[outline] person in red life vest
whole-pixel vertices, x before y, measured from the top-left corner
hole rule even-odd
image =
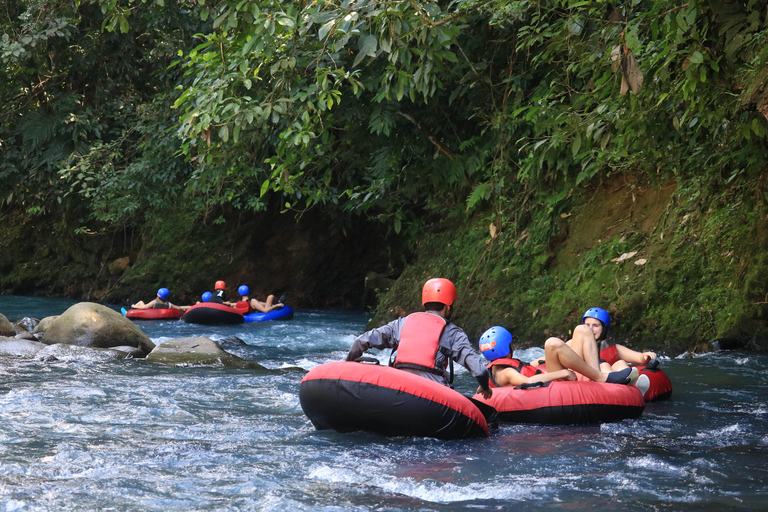
[[[275,296],[270,294],[264,302],[254,299],[249,299],[249,287],[246,285],[239,285],[238,292],[241,296],[240,303],[236,304],[237,309],[243,308],[248,310],[246,314],[256,311],[266,313],[275,309],[279,309],[284,307],[285,296],[281,296],[279,300],[275,303]]]
[[[558,380],[564,380],[573,381],[577,379],[576,371],[592,381],[625,384],[629,384],[631,370],[628,368],[617,372],[605,373],[590,366],[562,340],[552,337],[545,342],[545,359],[547,371],[543,372],[535,366],[521,361],[512,357],[512,350],[513,336],[506,328],[499,326],[489,328],[481,337],[478,345],[484,357],[490,362],[488,367],[491,372],[491,382],[494,387],[513,386],[518,386],[525,383],[546,382]]]
[[[450,372],[446,371],[450,361],[454,361],[465,367],[480,384],[480,391],[487,400],[492,396],[489,380],[489,373],[480,355],[470,343],[466,334],[461,328],[450,322],[457,293],[455,286],[450,280],[441,278],[432,278],[425,283],[422,290],[422,301],[425,311],[411,314],[397,319],[381,327],[365,332],[354,341],[347,356],[346,361],[357,361],[366,350],[373,348],[379,349],[392,348],[396,349],[395,358],[391,365],[397,368],[452,387],[452,365]]]
[[[608,312],[600,308],[594,307],[587,310],[582,318],[582,323],[590,329],[598,347],[600,364],[603,371],[620,370],[628,367],[627,363],[640,364],[647,364],[658,357],[653,351],[638,352],[623,345],[617,344],[611,339],[607,337],[610,325],[610,316]]]

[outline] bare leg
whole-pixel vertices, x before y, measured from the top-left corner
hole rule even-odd
[[[567,344],[558,338],[553,337],[546,340],[545,345],[545,357],[548,372],[564,369],[569,369],[580,373],[589,379],[596,382],[623,382],[629,375],[629,369],[616,373],[601,372],[600,370],[590,365],[583,359]]]
[[[571,349],[589,365],[596,370],[600,368],[599,359],[599,353],[594,334],[590,328],[584,325],[579,325],[574,330],[573,337],[568,343]]]
[[[582,374],[593,381],[604,382],[607,376],[595,368],[587,364],[583,358],[568,345],[559,338],[552,337],[546,340],[545,345],[545,358],[548,372],[564,369],[570,369]]]
[[[251,299],[251,307],[255,310],[265,313],[269,312],[282,306],[282,304],[273,304],[275,299],[274,295],[269,295],[266,302],[262,302],[255,299]]]

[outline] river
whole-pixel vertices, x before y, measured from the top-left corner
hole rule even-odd
[[[171,511],[312,510],[450,511],[457,510],[767,510],[768,496],[768,356],[723,351],[696,357],[663,358],[662,367],[674,383],[671,400],[647,404],[641,419],[586,427],[502,425],[487,439],[449,441],[421,438],[384,438],[364,433],[343,434],[315,430],[300,408],[298,390],[303,372],[264,375],[245,370],[150,365],[140,360],[45,362],[30,359],[0,358],[0,511],[117,510]],[[223,347],[239,356],[275,369],[298,366],[306,370],[324,362],[341,360],[368,318],[361,313],[299,310],[293,320],[217,327],[193,325],[174,320],[138,323],[155,343],[174,337],[201,335],[217,340],[236,335],[247,344]],[[0,311],[13,322],[26,315],[38,318],[63,312],[73,301],[0,296]],[[468,395],[477,383],[459,367],[456,388]],[[530,350],[515,355],[529,360],[539,352]]]

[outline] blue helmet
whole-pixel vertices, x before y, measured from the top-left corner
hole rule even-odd
[[[584,314],[582,318],[582,324],[586,318],[594,318],[602,322],[605,328],[605,332],[603,333],[603,337],[607,335],[609,330],[610,324],[610,316],[608,312],[603,309],[596,307],[594,307],[587,310]]]
[[[202,294],[202,301],[205,302],[209,302],[212,296],[212,293],[209,291],[207,291]]]
[[[167,288],[161,288],[157,291],[157,295],[163,300],[167,299],[170,293],[169,289]]]
[[[249,287],[246,285],[240,285],[238,289],[238,294],[242,296],[250,295],[249,294]]]
[[[479,347],[483,355],[487,360],[492,361],[499,358],[508,357],[511,353],[511,345],[513,341],[513,336],[506,328],[499,326],[494,326],[485,331],[480,338],[479,343]]]

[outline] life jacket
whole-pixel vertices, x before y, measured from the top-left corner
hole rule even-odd
[[[209,302],[223,304],[225,301],[225,290],[217,290],[211,297],[209,301]]]
[[[499,387],[492,378],[493,374],[492,366],[507,366],[513,368],[525,377],[530,377],[544,373],[540,369],[529,364],[513,358],[498,358],[489,363],[487,366],[491,376],[490,383],[491,381],[491,387]]]
[[[434,374],[441,377],[445,375],[445,367],[439,367],[436,361],[438,352],[442,351],[447,356],[446,360],[450,360],[450,350],[440,346],[441,335],[447,324],[446,320],[438,315],[424,312],[409,314],[402,327],[397,351],[393,367],[401,369],[413,369]]]
[[[163,302],[161,299],[157,298],[155,300],[155,304],[153,305],[153,309],[167,309],[171,308],[171,303],[169,302]]]
[[[617,348],[614,341],[610,338],[606,338],[600,342],[599,349],[600,349],[599,356],[600,360],[612,364],[616,363],[619,359]]]
[[[235,306],[238,311],[244,315],[252,312],[252,309],[250,301],[238,301]]]

